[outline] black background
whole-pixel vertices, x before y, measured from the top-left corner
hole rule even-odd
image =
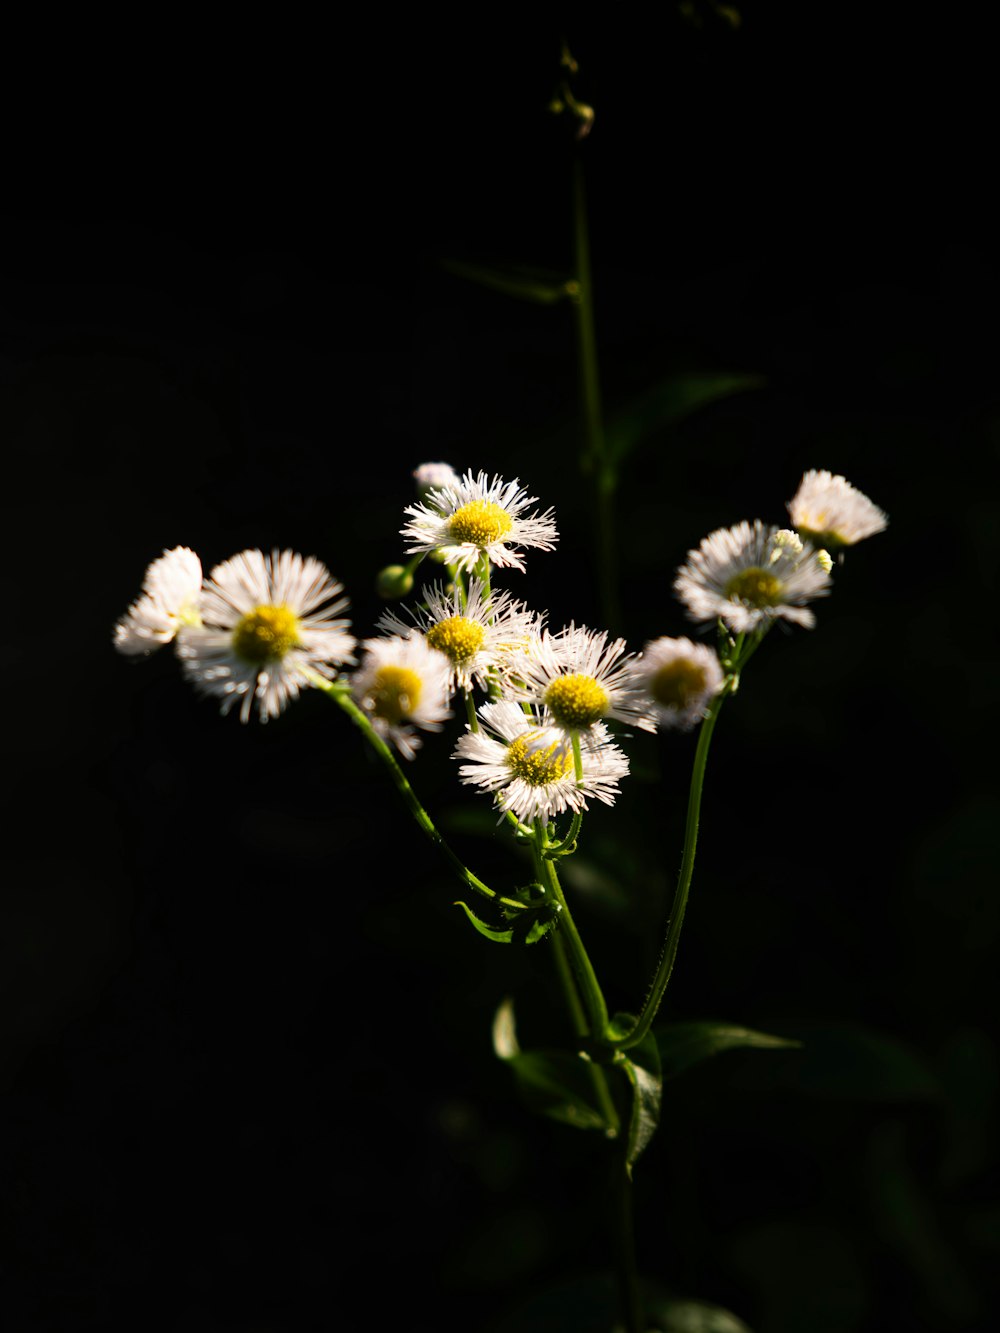
[[[0,219],[0,404],[6,500],[7,834],[0,963],[3,1100],[3,1298],[17,1328],[256,1332],[410,1325],[483,1330],[548,1285],[607,1265],[601,1142],[527,1116],[489,1047],[489,1018],[505,993],[517,995],[524,1035],[558,1033],[545,946],[527,953],[490,946],[451,907],[456,887],[342,717],[317,695],[268,726],[242,726],[191,695],[167,652],[138,665],[113,655],[109,632],[163,547],[191,544],[208,566],[247,546],[287,546],[320,556],[347,585],[359,636],[374,628],[374,571],[396,559],[412,467],[429,458],[521,478],[559,516],[560,546],[505,582],[559,623],[597,623],[591,502],[581,476],[572,312],[489,293],[444,271],[443,258],[571,267],[571,133],[546,108],[556,80],[561,30],[540,20],[371,21],[322,32],[305,26],[72,35],[19,48]],[[843,472],[890,513],[889,532],[851,552],[813,633],[773,634],[723,717],[712,753],[694,894],[666,1018],[721,1018],[806,1038],[803,1053],[729,1055],[671,1085],[661,1133],[636,1172],[641,1268],[671,1290],[731,1307],[759,1333],[988,1326],[1000,1243],[993,1008],[999,919],[993,868],[997,462],[995,120],[984,32],[847,9],[791,16],[747,7],[739,30],[705,7],[583,22],[567,31],[598,120],[585,148],[602,373],[609,416],[672,372],[718,369],[763,375],[766,385],[648,436],[623,469],[618,508],[629,643],[686,627],[669,584],[688,547],[742,517],[778,521],[805,467]],[[577,913],[613,1006],[635,1007],[650,973],[679,847],[692,738],[638,739],[619,805],[588,820]],[[483,877],[513,883],[523,872],[454,780],[450,737],[429,741],[411,777]]]

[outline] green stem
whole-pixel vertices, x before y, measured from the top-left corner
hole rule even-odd
[[[519,912],[528,910],[525,904],[498,894],[471,872],[453,851],[436,827],[408,782],[391,750],[374,729],[369,719],[350,697],[345,686],[327,681],[312,673],[312,681],[348,715],[386,766],[393,781],[418,825],[449,861],[460,880],[475,891],[509,909]]]
[[[568,1008],[575,1036],[582,1039],[590,1035],[591,1027],[569,959],[566,943],[561,934],[561,922],[566,913],[564,908],[559,927],[550,936],[558,973]],[[588,1066],[596,1097],[608,1124],[614,1128],[616,1134],[620,1129],[620,1120],[608,1085],[606,1072],[599,1065],[592,1063]],[[532,848],[536,871],[540,878],[545,877],[540,839],[535,838]]]
[[[600,1040],[606,1036],[608,1025],[608,1016],[606,1004],[592,964],[586,951],[561,888],[553,860],[544,855],[549,844],[546,826],[539,820],[535,820],[535,828],[540,872],[543,884],[560,909],[558,931],[565,931],[567,946],[574,974],[581,993],[588,1020],[589,1034]]]
[[[583,820],[583,811],[576,811],[573,815],[567,836],[558,842],[546,844],[545,857],[561,856],[570,852],[577,840]]]
[[[463,694],[470,730],[474,733],[478,733],[480,729],[474,702],[469,691],[463,689]]]
[[[625,1333],[644,1333],[645,1325],[635,1250],[632,1191],[632,1183],[625,1165],[626,1140],[621,1153],[615,1153],[612,1169],[615,1178],[612,1185],[616,1198],[616,1231],[617,1271],[620,1305],[625,1321]]]
[[[576,317],[582,408],[586,446],[581,458],[581,466],[593,479],[596,505],[599,589],[604,622],[615,633],[621,624],[618,600],[617,555],[614,531],[614,499],[616,480],[614,464],[609,455],[604,431],[597,350],[585,191],[582,156],[578,149],[574,167],[574,261],[576,284],[573,301]]]
[[[625,1049],[638,1045],[648,1032],[664,996],[673,968],[693,874],[698,833],[701,800],[706,764],[713,731],[722,706],[735,678],[731,675],[710,706],[708,713],[701,725],[695,756],[689,792],[682,863],[667,928],[666,938],[656,971],[641,1012],[632,1031],[624,1038],[615,1042],[616,1046]]]

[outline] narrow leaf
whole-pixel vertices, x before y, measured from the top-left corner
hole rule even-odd
[[[802,1043],[796,1040],[775,1036],[735,1025],[711,1022],[692,1022],[666,1025],[654,1030],[664,1078],[674,1077],[690,1066],[730,1049],[741,1048],[772,1049],[800,1047]]]
[[[634,1164],[652,1138],[659,1124],[662,1090],[661,1062],[655,1036],[648,1032],[641,1043],[627,1051],[617,1051],[614,1063],[622,1070],[631,1086],[631,1105],[628,1117],[628,1138],[626,1148],[626,1171],[631,1178]],[[635,1025],[635,1016],[625,1013],[615,1013],[610,1024],[611,1033],[622,1035]]]
[[[499,1058],[508,1060],[520,1053],[520,1046],[517,1038],[513,999],[507,996],[502,1002],[495,1013],[492,1031],[494,1051]]]
[[[613,459],[619,461],[632,451],[642,440],[657,431],[666,430],[709,404],[738,393],[759,387],[765,382],[762,377],[749,374],[692,373],[666,378],[611,417],[608,429],[609,450]]]
[[[597,1102],[594,1086],[593,1066],[577,1055],[559,1051],[533,1051],[518,1053],[506,1059],[514,1073],[522,1099],[529,1109],[561,1122],[583,1129],[600,1130],[610,1135],[616,1131]]]
[[[539,304],[553,304],[577,294],[577,284],[569,277],[548,270],[519,265],[493,265],[448,259],[442,261],[442,267],[456,275],[518,299],[526,300]]]
[[[459,906],[465,913],[468,919],[478,933],[491,941],[499,943],[512,943],[515,928],[511,927],[503,930],[497,930],[490,927],[473,913],[471,909],[463,901],[457,901],[454,905]]]

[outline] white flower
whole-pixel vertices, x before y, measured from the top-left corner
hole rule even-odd
[[[551,509],[540,515],[523,516],[523,511],[537,499],[526,495],[517,480],[507,483],[497,476],[490,480],[484,471],[475,476],[470,470],[456,482],[427,495],[423,502],[406,508],[405,513],[412,518],[401,531],[408,542],[407,553],[438,552],[445,563],[467,571],[472,569],[483,551],[496,566],[524,569],[523,558],[515,547],[537,547],[551,551],[558,537]]]
[[[842,476],[823,470],[810,470],[804,474],[796,494],[788,504],[789,513],[796,529],[817,546],[847,546],[883,531],[888,521],[886,514]]]
[[[625,654],[625,639],[618,639],[608,644],[608,634],[572,625],[555,634],[545,631],[525,650],[512,655],[504,694],[511,699],[546,708],[549,720],[567,736],[586,734],[604,718],[614,718],[649,731],[656,730],[650,707],[634,684],[631,665],[634,657]]]
[[[797,552],[792,545],[779,539],[780,530],[757,521],[752,524],[744,521],[729,529],[718,529],[703,540],[697,551],[689,551],[687,561],[679,570],[673,587],[692,620],[710,621],[720,618],[737,633],[750,631],[779,617],[809,628],[814,624],[814,616],[803,604],[830,591],[830,574],[822,568],[809,544]]]
[[[429,731],[440,731],[442,722],[452,715],[448,707],[450,666],[446,656],[429,646],[425,638],[414,630],[409,635],[367,640],[362,644],[365,653],[360,666],[352,678],[352,693],[357,703],[368,715],[375,730],[382,736],[392,741],[406,758],[412,759],[421,742],[413,727],[419,727]]]
[[[537,616],[505,591],[487,597],[483,583],[472,577],[464,603],[459,589],[449,595],[439,583],[422,589],[426,607],[410,611],[418,629],[424,633],[428,644],[445,655],[450,664],[449,689],[471,690],[474,681],[484,687],[490,673],[500,669],[513,650],[526,644],[535,632]],[[385,612],[378,621],[378,628],[386,633],[406,636],[414,632],[414,625],[408,625],[393,612]]]
[[[412,474],[416,485],[418,496],[422,499],[432,490],[447,486],[451,486],[459,482],[459,477],[451,466],[444,462],[428,462],[418,466]]]
[[[187,547],[168,549],[148,566],[143,582],[141,595],[115,625],[113,641],[118,651],[128,655],[147,654],[171,641],[182,627],[200,624],[198,604],[202,583],[202,568],[198,556]]]
[[[716,653],[707,646],[694,643],[686,637],[674,638],[664,636],[647,643],[633,669],[635,683],[649,699],[655,719],[662,726],[688,730],[704,717],[707,705],[723,686],[724,676]]]
[[[339,664],[353,661],[354,637],[346,631],[350,621],[337,616],[349,605],[341,586],[318,560],[287,550],[266,555],[252,548],[215,567],[204,586],[201,607],[203,627],[183,630],[176,647],[184,673],[202,694],[221,697],[224,715],[239,702],[241,721],[248,721],[254,701],[262,723],[279,714],[300,689],[314,684],[316,674],[332,679]]]
[[[506,700],[482,705],[477,712],[485,730],[467,732],[459,741],[453,756],[465,761],[459,770],[462,781],[496,793],[496,805],[503,811],[512,811],[521,821],[546,820],[560,812],[586,810],[589,796],[611,805],[618,793],[618,781],[629,773],[628,759],[611,740],[606,727],[599,723],[594,726],[590,745],[581,749],[582,777],[577,781],[571,743],[560,729],[545,724],[538,714],[527,716],[517,704]]]

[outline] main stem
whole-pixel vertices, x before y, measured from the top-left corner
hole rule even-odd
[[[535,828],[540,868],[548,892],[560,908],[557,931],[564,932],[571,963],[587,1015],[590,1035],[599,1040],[604,1039],[608,1026],[608,1014],[606,1004],[595,971],[584,946],[561,888],[554,862],[543,854],[549,844],[547,829],[541,820],[535,820]]]
[[[708,753],[715,725],[725,699],[731,688],[734,677],[730,677],[720,693],[715,697],[701,726],[690,784],[682,862],[662,953],[642,1010],[632,1031],[615,1044],[624,1049],[634,1047],[642,1041],[654,1020],[669,982],[675,960],[693,874],[698,835],[701,799]]]
[[[574,266],[577,287],[574,298],[580,371],[581,398],[586,445],[581,461],[585,472],[590,474],[594,486],[597,522],[598,578],[604,623],[615,633],[621,627],[618,600],[617,557],[614,535],[614,506],[615,474],[604,433],[596,337],[582,153],[578,149],[574,165]]]

